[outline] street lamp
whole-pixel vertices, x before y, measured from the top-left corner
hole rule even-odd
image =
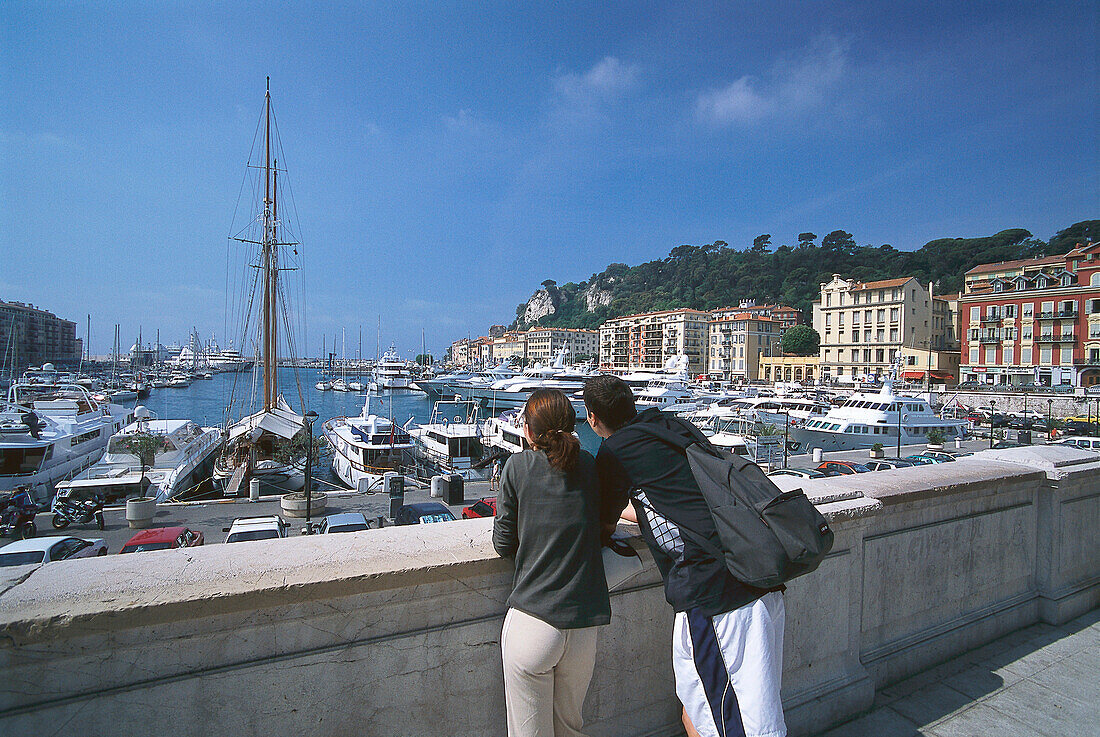
[[[1053,399],[1047,399],[1048,407],[1047,417],[1048,437],[1048,442],[1052,441],[1052,434],[1053,430],[1051,422],[1051,415],[1052,409]]]
[[[993,433],[994,425],[994,416],[995,400],[990,400],[990,419],[989,446],[992,450],[994,442],[993,438],[994,432]]]
[[[788,454],[789,432],[789,408],[785,408],[784,443],[784,463],[783,467],[787,469],[788,463]]]
[[[312,534],[313,530],[311,520],[311,503],[312,469],[313,431],[313,423],[318,417],[317,413],[311,410],[304,415],[307,431],[307,439],[308,443],[307,448],[305,472],[306,504],[306,522],[303,530],[303,534]]]

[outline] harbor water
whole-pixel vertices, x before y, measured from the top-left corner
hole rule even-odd
[[[226,426],[226,408],[232,395],[234,402],[232,421],[262,408],[262,376],[260,371],[215,374],[211,380],[195,380],[189,387],[153,389],[149,397],[143,400],[124,402],[126,406],[143,405],[159,418],[172,419],[189,419],[203,426]],[[367,397],[365,393],[352,392],[318,391],[314,385],[321,377],[320,369],[296,369],[284,367],[278,371],[279,391],[295,411],[304,413],[311,410],[319,414],[314,426],[314,435],[320,435],[323,423],[336,416],[359,416]],[[400,425],[427,423],[431,418],[433,403],[423,392],[399,391],[375,395],[371,402],[370,412],[392,418]],[[601,441],[585,422],[578,420],[577,431],[583,447],[594,455]],[[324,467],[317,470],[317,477],[331,481],[335,479]],[[479,420],[487,419],[490,413],[483,407],[478,414]]]

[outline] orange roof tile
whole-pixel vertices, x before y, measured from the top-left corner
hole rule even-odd
[[[858,283],[853,287],[851,291],[888,288],[900,286],[904,285],[915,277],[904,277],[904,278],[884,280],[862,283]]]
[[[974,267],[965,273],[968,275],[972,274],[989,273],[1030,266],[1039,266],[1051,264],[1064,263],[1065,259],[1065,255],[1059,255],[1040,258],[1023,259],[989,264],[982,264]]]

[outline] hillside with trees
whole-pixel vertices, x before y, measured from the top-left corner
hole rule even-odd
[[[721,240],[709,245],[682,245],[672,249],[668,257],[632,266],[615,262],[585,281],[559,284],[549,278],[528,302],[517,306],[515,327],[524,328],[536,323],[542,326],[594,328],[611,317],[653,311],[681,308],[708,310],[736,304],[743,299],[753,299],[760,303],[776,302],[799,308],[808,318],[812,301],[819,296],[819,283],[828,281],[833,273],[864,281],[912,276],[935,285],[936,294],[961,292],[965,272],[979,264],[1066,253],[1077,244],[1100,240],[1100,220],[1087,220],[1062,229],[1046,242],[1023,229],[1008,229],[987,237],[936,239],[913,251],[900,251],[889,245],[858,245],[851,233],[836,229],[819,240],[815,233],[800,233],[796,244],[773,244],[769,233],[758,236],[751,245],[740,250]]]

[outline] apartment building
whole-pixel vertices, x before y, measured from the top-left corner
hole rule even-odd
[[[599,357],[601,370],[622,372],[634,369],[659,369],[670,358],[679,354],[687,355],[689,372],[699,375],[707,370],[707,347],[709,339],[709,314],[699,310],[679,309],[614,318],[604,323],[599,330]]]
[[[76,337],[76,324],[30,304],[0,301],[0,349],[6,351],[0,360],[0,364],[10,367],[18,373],[30,366],[39,366],[50,361],[58,366],[75,367],[80,363],[84,343]]]
[[[821,285],[820,297],[813,305],[813,325],[821,338],[819,353],[821,377],[848,382],[880,379],[889,373],[899,350],[904,347],[947,353],[958,350],[952,339],[958,333],[954,324],[955,309],[951,297],[934,298],[931,285],[923,285],[914,277],[867,282],[845,279],[835,273],[830,281]],[[946,381],[947,377],[939,377],[937,381]]]
[[[498,363],[505,360],[509,360],[515,365],[521,364],[526,358],[526,335],[522,332],[506,332],[502,335],[494,339],[492,346],[492,360]]]
[[[563,348],[569,350],[569,361],[584,361],[597,357],[599,353],[599,330],[594,330],[534,327],[525,332],[527,361],[547,363],[553,360]]]
[[[719,319],[733,316],[740,313],[748,313],[754,316],[771,318],[777,321],[780,327],[780,335],[789,327],[802,323],[801,311],[789,306],[776,304],[756,305],[755,300],[741,300],[738,307],[726,307],[711,311],[711,319]]]
[[[760,356],[758,372],[760,380],[770,383],[780,382],[805,383],[812,383],[816,381],[818,374],[819,359],[817,355],[808,356],[780,355]]]
[[[779,353],[778,344],[781,333],[781,321],[747,312],[738,312],[709,321],[708,372],[710,376],[728,381],[754,381],[760,378],[760,360]]]
[[[475,343],[469,339],[461,339],[451,344],[451,363],[460,366],[465,366],[471,364],[471,346]]]
[[[979,265],[967,272],[964,279],[964,291],[958,298],[963,342],[960,378],[990,384],[1064,386],[1085,387],[1100,384],[1100,243],[1076,247],[1064,255]]]

